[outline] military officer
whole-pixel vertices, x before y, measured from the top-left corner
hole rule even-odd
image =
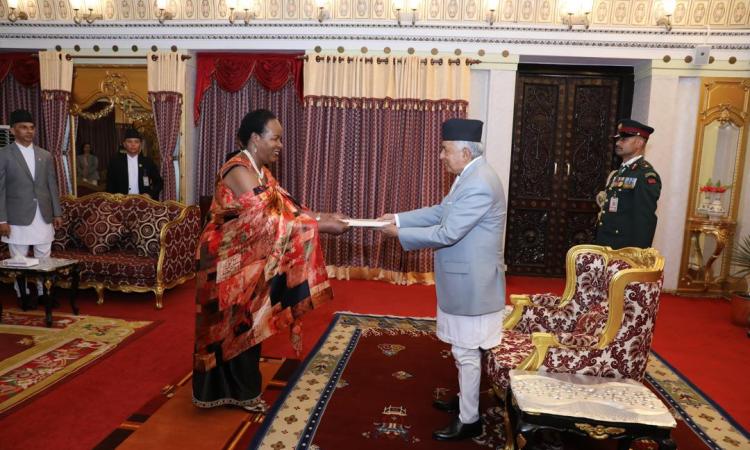
[[[657,218],[655,213],[661,189],[660,178],[653,166],[644,159],[645,146],[654,129],[637,121],[629,119],[623,119],[618,122],[617,133],[613,138],[615,142],[615,152],[623,161],[619,169],[610,173],[605,191],[599,193],[596,200],[601,209],[598,217],[595,244],[611,247],[615,249],[626,247],[637,247],[646,248],[651,246],[657,222]]]

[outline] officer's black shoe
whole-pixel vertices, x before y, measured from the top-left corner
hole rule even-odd
[[[433,432],[433,438],[436,440],[458,440],[480,436],[482,434],[483,430],[481,419],[471,424],[463,424],[457,416],[448,427]]]
[[[451,413],[459,411],[459,396],[455,396],[448,400],[441,400],[439,399],[433,400],[432,406],[435,408],[442,411]]]

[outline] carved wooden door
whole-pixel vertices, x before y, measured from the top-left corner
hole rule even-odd
[[[618,117],[629,115],[620,112],[622,80],[620,76],[566,75],[542,75],[535,73],[524,73],[519,70],[516,86],[516,106],[514,122],[514,143],[512,151],[505,258],[509,273],[516,274],[563,276],[565,272],[565,254],[572,245],[593,242],[598,207],[595,202],[595,195],[603,188],[608,174],[614,165],[613,144],[610,137],[614,132]]]

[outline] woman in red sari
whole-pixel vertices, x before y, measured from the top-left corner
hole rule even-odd
[[[331,299],[332,295],[317,232],[342,234],[348,227],[339,214],[318,214],[301,207],[277,182],[266,166],[278,160],[282,147],[282,126],[271,111],[261,109],[248,113],[243,119],[238,135],[245,149],[224,164],[217,179],[210,220],[202,233],[197,254],[197,307],[193,381],[193,403],[202,409],[225,405],[239,406],[251,411],[264,411],[265,405],[260,398],[261,378],[259,364],[261,341],[281,331],[291,329],[292,344],[298,351],[300,347],[300,325],[297,320],[306,312]]]

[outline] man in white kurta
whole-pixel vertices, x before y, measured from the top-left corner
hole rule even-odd
[[[504,192],[498,176],[482,157],[483,149],[481,144],[482,122],[474,120],[452,119],[443,123],[440,158],[447,170],[458,175],[449,193],[439,205],[396,214],[387,214],[381,218],[395,222],[382,230],[386,235],[397,237],[405,250],[435,248],[435,275],[438,304],[437,317],[437,335],[443,341],[451,344],[458,371],[459,391],[458,401],[436,401],[434,406],[444,410],[458,409],[460,413],[447,427],[433,432],[433,438],[440,440],[455,440],[479,436],[483,432],[479,414],[479,391],[481,376],[481,350],[499,345],[502,335],[503,310],[505,302],[505,286],[502,239],[506,212],[506,202]]]
[[[62,223],[56,178],[52,156],[45,150],[33,144],[36,129],[30,112],[18,110],[11,114],[11,131],[15,138],[15,143],[0,149],[0,234],[2,241],[8,244],[11,257],[26,256],[31,246],[35,258],[49,257],[55,232],[54,227]],[[37,281],[38,292],[42,292],[41,281]],[[17,294],[20,294],[16,285]]]

